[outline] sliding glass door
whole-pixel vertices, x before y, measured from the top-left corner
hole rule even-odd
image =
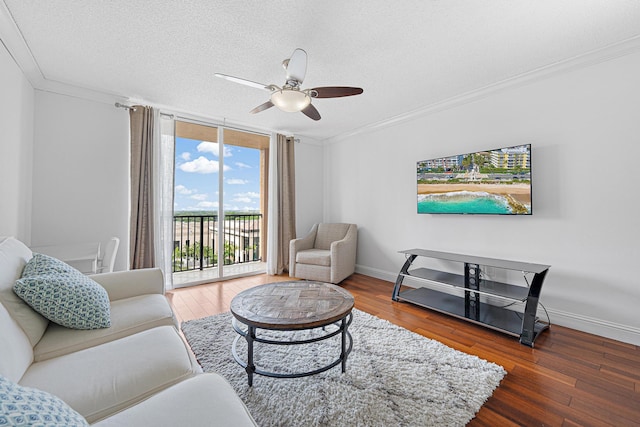
[[[264,272],[266,256],[266,216],[269,136],[199,123],[178,120],[175,124],[174,209],[173,227],[174,233],[172,261],[173,265],[173,282],[175,287],[214,281],[224,278]]]

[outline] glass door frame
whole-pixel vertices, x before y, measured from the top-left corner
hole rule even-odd
[[[207,278],[206,282],[212,282],[226,279],[230,277],[238,277],[243,275],[260,273],[233,274],[226,277],[224,272],[225,262],[225,252],[226,232],[225,228],[226,212],[224,205],[224,166],[225,134],[228,130],[233,139],[242,134],[253,135],[257,138],[263,138],[261,143],[253,147],[249,145],[237,144],[228,144],[249,148],[256,148],[260,150],[260,212],[262,219],[260,224],[259,247],[262,262],[266,262],[267,223],[268,219],[267,214],[270,134],[254,130],[240,128],[203,120],[184,117],[173,116],[174,122],[174,148],[178,137],[196,140],[206,140],[198,137],[206,133],[194,132],[194,136],[184,130],[189,128],[203,131],[200,127],[204,127],[211,131],[216,130],[216,141],[209,141],[218,143],[218,160],[219,164],[218,181],[218,223],[213,234],[218,233],[218,238],[215,243],[218,260],[215,268],[217,273],[215,278]],[[183,284],[183,286],[188,286],[203,283],[201,280]],[[175,176],[176,164],[174,155],[173,163],[174,175],[174,197],[175,195]],[[171,214],[175,216],[175,209]]]

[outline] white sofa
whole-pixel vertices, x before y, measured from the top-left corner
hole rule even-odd
[[[49,321],[35,311],[13,292],[13,286],[32,256],[31,251],[21,242],[13,238],[0,237],[0,375],[15,384],[44,391],[61,399],[90,423],[101,426],[206,426],[217,425],[256,426],[255,422],[230,385],[218,374],[204,374],[180,335],[171,309],[164,295],[162,273],[157,269],[138,270],[90,276],[107,290],[110,302],[111,327],[87,330],[69,329]]]

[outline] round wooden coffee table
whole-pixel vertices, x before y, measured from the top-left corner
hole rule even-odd
[[[295,378],[318,374],[341,364],[343,374],[346,369],[346,361],[354,343],[348,329],[352,319],[352,310],[354,306],[354,298],[349,292],[332,284],[308,281],[290,281],[262,285],[241,292],[231,301],[231,312],[233,316],[233,327],[239,335],[233,342],[232,351],[234,358],[247,371],[249,387],[253,385],[253,375],[257,374],[278,378]],[[286,345],[305,344],[328,339],[341,333],[341,354],[335,361],[321,368],[306,372],[294,373],[277,373],[256,369],[253,358],[254,342],[276,345]],[[265,329],[281,331],[292,331],[323,328],[334,323],[338,326],[337,330],[310,339],[295,341],[281,341],[256,337],[256,329]],[[247,340],[247,361],[240,357],[236,349],[238,340],[243,337]],[[246,325],[245,331],[238,323]]]

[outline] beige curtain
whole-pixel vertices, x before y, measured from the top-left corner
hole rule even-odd
[[[295,206],[295,171],[294,138],[278,134],[276,142],[277,148],[276,160],[277,182],[277,190],[275,195],[277,206],[277,259],[276,263],[277,269],[277,274],[281,274],[289,268],[289,242],[296,237]]]
[[[295,178],[294,143],[292,137],[288,138],[279,134],[272,134],[269,165],[269,206],[267,242],[267,274],[281,274],[289,270],[289,242],[296,237],[295,186]]]
[[[130,231],[130,268],[135,269],[155,267],[154,234],[153,169],[154,113],[152,107],[142,106],[135,106],[130,112],[131,158],[131,208]]]

